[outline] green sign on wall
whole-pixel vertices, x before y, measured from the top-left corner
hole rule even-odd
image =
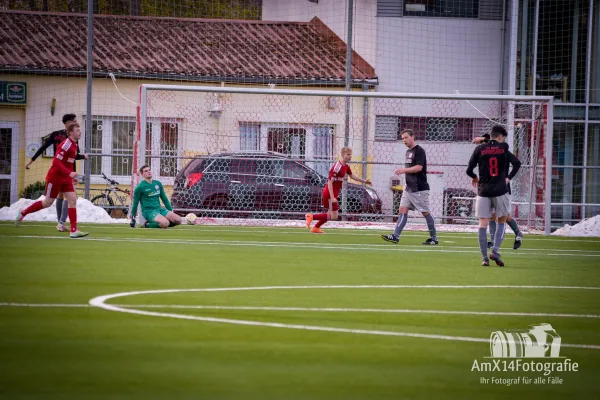
[[[27,91],[26,82],[16,82],[0,81],[0,105],[25,105],[27,98]]]

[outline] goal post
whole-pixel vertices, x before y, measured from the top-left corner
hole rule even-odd
[[[403,176],[394,176],[394,170],[404,165],[406,149],[399,134],[405,128],[413,129],[418,143],[426,150],[431,212],[441,229],[455,231],[472,230],[477,222],[474,213],[475,190],[465,172],[469,158],[475,146],[472,141],[500,123],[507,128],[510,149],[522,162],[521,170],[512,182],[512,215],[525,230],[549,233],[552,150],[552,97],[460,94],[444,94],[294,89],[144,84],[140,87],[132,187],[140,180],[136,170],[143,164],[150,165],[154,178],[160,180],[168,191],[175,211],[181,214],[193,212],[200,216],[199,220],[227,224],[295,225],[309,212],[322,212],[320,195],[328,172],[346,141],[353,152],[351,164],[353,175],[373,181],[372,188],[352,181],[345,183],[341,194],[340,223],[353,225],[391,225],[394,221],[405,182]],[[412,227],[419,230],[424,224],[421,214],[411,214]]]

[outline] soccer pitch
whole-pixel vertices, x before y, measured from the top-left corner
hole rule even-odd
[[[600,239],[526,236],[521,250],[512,250],[512,235],[507,237],[501,252],[507,267],[482,267],[475,233],[441,234],[439,246],[421,246],[428,233],[406,231],[398,245],[383,242],[378,235],[389,232],[328,229],[325,235],[312,235],[305,229],[294,228],[185,226],[164,230],[84,224],[91,237],[74,241],[55,231],[54,224],[25,223],[18,229],[7,222],[1,224],[2,256],[0,278],[0,398],[32,398],[104,399],[109,398],[169,399],[173,398],[348,399],[435,399],[600,398]],[[490,359],[490,336],[495,331],[528,330],[532,324],[550,323],[560,337],[560,358],[521,359],[530,363],[577,363],[577,370],[550,372],[510,369],[510,359]],[[506,361],[506,370],[479,371],[472,366],[496,360]]]

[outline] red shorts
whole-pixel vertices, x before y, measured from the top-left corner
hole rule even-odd
[[[75,191],[72,181],[68,182],[68,181],[61,180],[53,181],[47,180],[45,192],[45,196],[48,198],[57,198],[60,193],[76,192]]]
[[[337,202],[333,202],[331,197],[327,194],[323,193],[322,202],[323,207],[324,207],[331,211],[338,211],[339,209],[339,203]]]

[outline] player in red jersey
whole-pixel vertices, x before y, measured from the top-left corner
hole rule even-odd
[[[76,159],[78,147],[77,143],[81,136],[81,130],[79,124],[75,123],[68,126],[67,131],[68,136],[58,147],[50,168],[46,177],[46,185],[45,198],[41,201],[37,201],[30,206],[18,213],[15,222],[18,227],[24,217],[29,214],[51,206],[59,194],[63,193],[69,204],[68,213],[71,231],[70,238],[80,238],[88,235],[88,233],[82,232],[77,229],[77,220],[76,205],[77,197],[73,186],[77,181],[77,174],[74,170],[74,164]]]
[[[314,214],[306,214],[306,224],[312,233],[325,233],[319,228],[329,220],[337,220],[339,207],[338,199],[345,176],[347,176],[358,182],[371,185],[371,181],[362,179],[353,175],[348,163],[352,157],[352,149],[348,147],[343,147],[340,152],[341,156],[339,160],[332,166],[330,170],[327,184],[323,190],[323,206],[328,210],[326,213]],[[311,229],[311,224],[313,220],[319,221]]]

